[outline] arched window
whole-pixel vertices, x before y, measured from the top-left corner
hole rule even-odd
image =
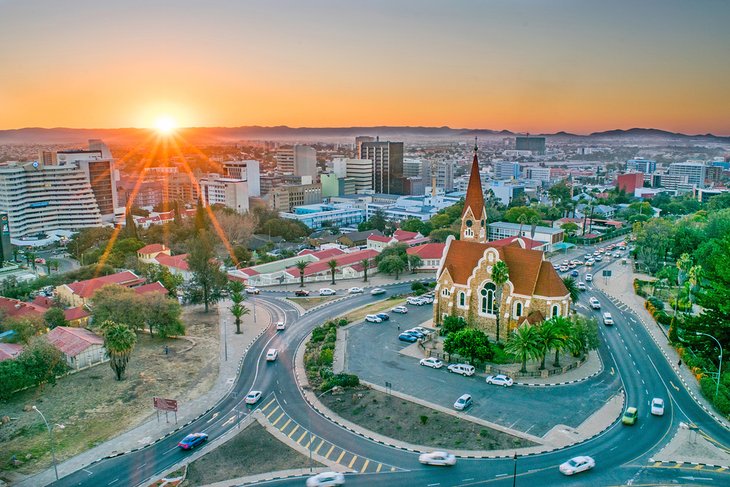
[[[480,309],[481,313],[486,314],[496,314],[497,310],[497,304],[495,298],[495,293],[496,287],[493,283],[489,282],[484,285],[480,291],[481,299],[481,304]]]
[[[521,302],[517,302],[515,305],[515,310],[514,314],[515,318],[518,318],[522,316],[523,306]]]
[[[460,292],[459,295],[459,306],[465,306],[465,292]]]
[[[554,305],[552,308],[552,312],[551,316],[554,317],[559,316],[560,314],[560,309],[559,305]]]
[[[451,294],[449,289],[448,288],[444,288],[442,291],[442,295],[447,297]]]

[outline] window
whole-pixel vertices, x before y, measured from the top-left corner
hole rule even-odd
[[[493,283],[489,282],[484,285],[480,291],[481,299],[480,313],[485,314],[496,314],[497,310],[497,304],[495,298],[495,293],[496,287]]]
[[[467,228],[464,233],[465,237],[473,237],[473,231],[469,228]]]
[[[552,311],[551,316],[553,317],[560,316],[560,307],[559,305],[555,305],[552,307]]]
[[[515,308],[514,317],[517,318],[521,317],[522,315],[523,306],[521,302],[517,302],[515,305]]]
[[[465,306],[465,292],[460,292],[459,295],[459,306]]]
[[[442,295],[447,297],[450,296],[451,293],[449,289],[445,288],[442,291]]]

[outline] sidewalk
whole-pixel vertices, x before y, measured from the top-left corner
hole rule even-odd
[[[302,289],[309,290],[313,297],[320,288],[329,288],[337,290],[339,295],[341,290],[346,290],[352,287],[360,287],[365,289],[408,282],[435,279],[435,271],[412,273],[407,271],[400,274],[398,281],[392,275],[377,273],[368,276],[368,281],[364,282],[362,278],[350,279],[336,279],[336,283],[332,285],[330,280],[325,280],[313,282],[309,282],[305,281],[303,289],[296,283],[273,286],[264,286],[260,287],[261,291],[291,293],[297,290]]]
[[[638,275],[634,273],[631,264],[621,265],[614,261],[609,267],[613,272],[607,283],[604,278],[598,277],[593,281],[593,285],[604,292],[616,302],[622,303],[632,310],[637,316],[658,346],[670,365],[695,401],[715,419],[726,428],[730,427],[727,422],[720,417],[701,393],[698,381],[686,366],[678,367],[679,355],[669,342],[666,332],[662,326],[658,324],[644,307],[644,299],[634,294],[633,281]]]
[[[262,306],[257,307],[256,320],[255,324],[253,315],[247,315],[242,318],[242,334],[236,336],[234,319],[228,310],[231,301],[223,301],[218,304],[220,331],[220,363],[218,379],[209,392],[188,402],[180,402],[176,425],[174,422],[174,414],[169,414],[169,423],[165,422],[163,413],[158,422],[156,413],[152,413],[144,423],[111,439],[100,445],[58,464],[58,475],[62,477],[80,469],[85,468],[99,460],[109,456],[115,456],[137,450],[162,438],[174,433],[207,412],[230,391],[235,381],[245,352],[253,341],[261,334],[272,321],[268,313]],[[34,487],[48,485],[55,480],[54,470],[51,468],[38,474],[26,478],[13,484],[22,487]],[[225,359],[227,341],[227,361]]]

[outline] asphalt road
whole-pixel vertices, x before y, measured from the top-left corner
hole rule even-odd
[[[277,334],[271,326],[265,335],[255,343],[245,358],[242,371],[236,382],[234,394],[227,396],[208,414],[176,435],[136,452],[100,462],[61,479],[56,485],[137,485],[177,463],[188,454],[175,448],[177,441],[189,432],[204,431],[214,438],[235,426],[237,412],[247,411],[241,403],[243,395],[253,388],[264,391],[264,395],[274,392],[280,404],[291,418],[320,437],[358,455],[394,466],[396,471],[346,476],[348,485],[394,485],[435,487],[439,486],[512,485],[513,459],[475,460],[462,459],[454,468],[421,467],[416,454],[378,444],[343,429],[313,411],[303,399],[293,376],[294,353],[311,329],[331,317],[376,299],[368,295],[354,296],[300,316],[293,306],[272,298],[265,293],[257,298],[259,305],[270,307],[276,317],[286,318],[288,326],[286,332]],[[601,329],[608,356],[606,368],[614,367],[626,392],[628,405],[639,406],[639,421],[634,427],[622,426],[618,421],[602,434],[581,444],[557,452],[518,458],[516,485],[619,485],[670,481],[698,485],[719,485],[730,480],[727,473],[703,471],[701,477],[693,470],[653,468],[647,460],[670,438],[680,421],[693,422],[705,434],[729,447],[729,432],[710,417],[693,401],[636,317],[627,310],[621,310],[603,296],[603,310],[613,313],[617,325]],[[572,477],[563,477],[557,470],[557,465],[578,454],[593,456],[598,464],[591,472]],[[651,417],[648,406],[652,397],[664,397],[667,403],[665,417]],[[263,355],[270,346],[281,350],[276,364],[266,365]],[[261,485],[302,485],[304,481],[300,478],[261,483]],[[389,287],[389,292],[407,292],[408,283]],[[601,295],[594,289],[581,302],[591,295]],[[553,407],[547,400],[543,408]],[[594,274],[603,266],[595,266]]]

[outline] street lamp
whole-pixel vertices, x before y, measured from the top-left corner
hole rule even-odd
[[[709,334],[700,332],[696,332],[696,335],[700,336],[700,335],[709,337],[714,340],[717,344],[720,351],[719,359],[718,378],[717,376],[716,392],[714,398],[716,400],[719,390],[720,381],[721,377],[722,361],[723,353],[722,346],[718,340],[713,336]]]
[[[513,487],[517,486],[516,485],[517,467],[517,455],[515,451],[513,458]]]
[[[50,443],[53,465],[54,469],[56,478],[56,480],[59,480],[59,476],[58,473],[56,460],[55,456],[54,443],[53,435],[51,426],[50,426],[45,417],[39,409],[35,405],[31,408],[39,414],[40,414],[48,430],[50,439]]]

